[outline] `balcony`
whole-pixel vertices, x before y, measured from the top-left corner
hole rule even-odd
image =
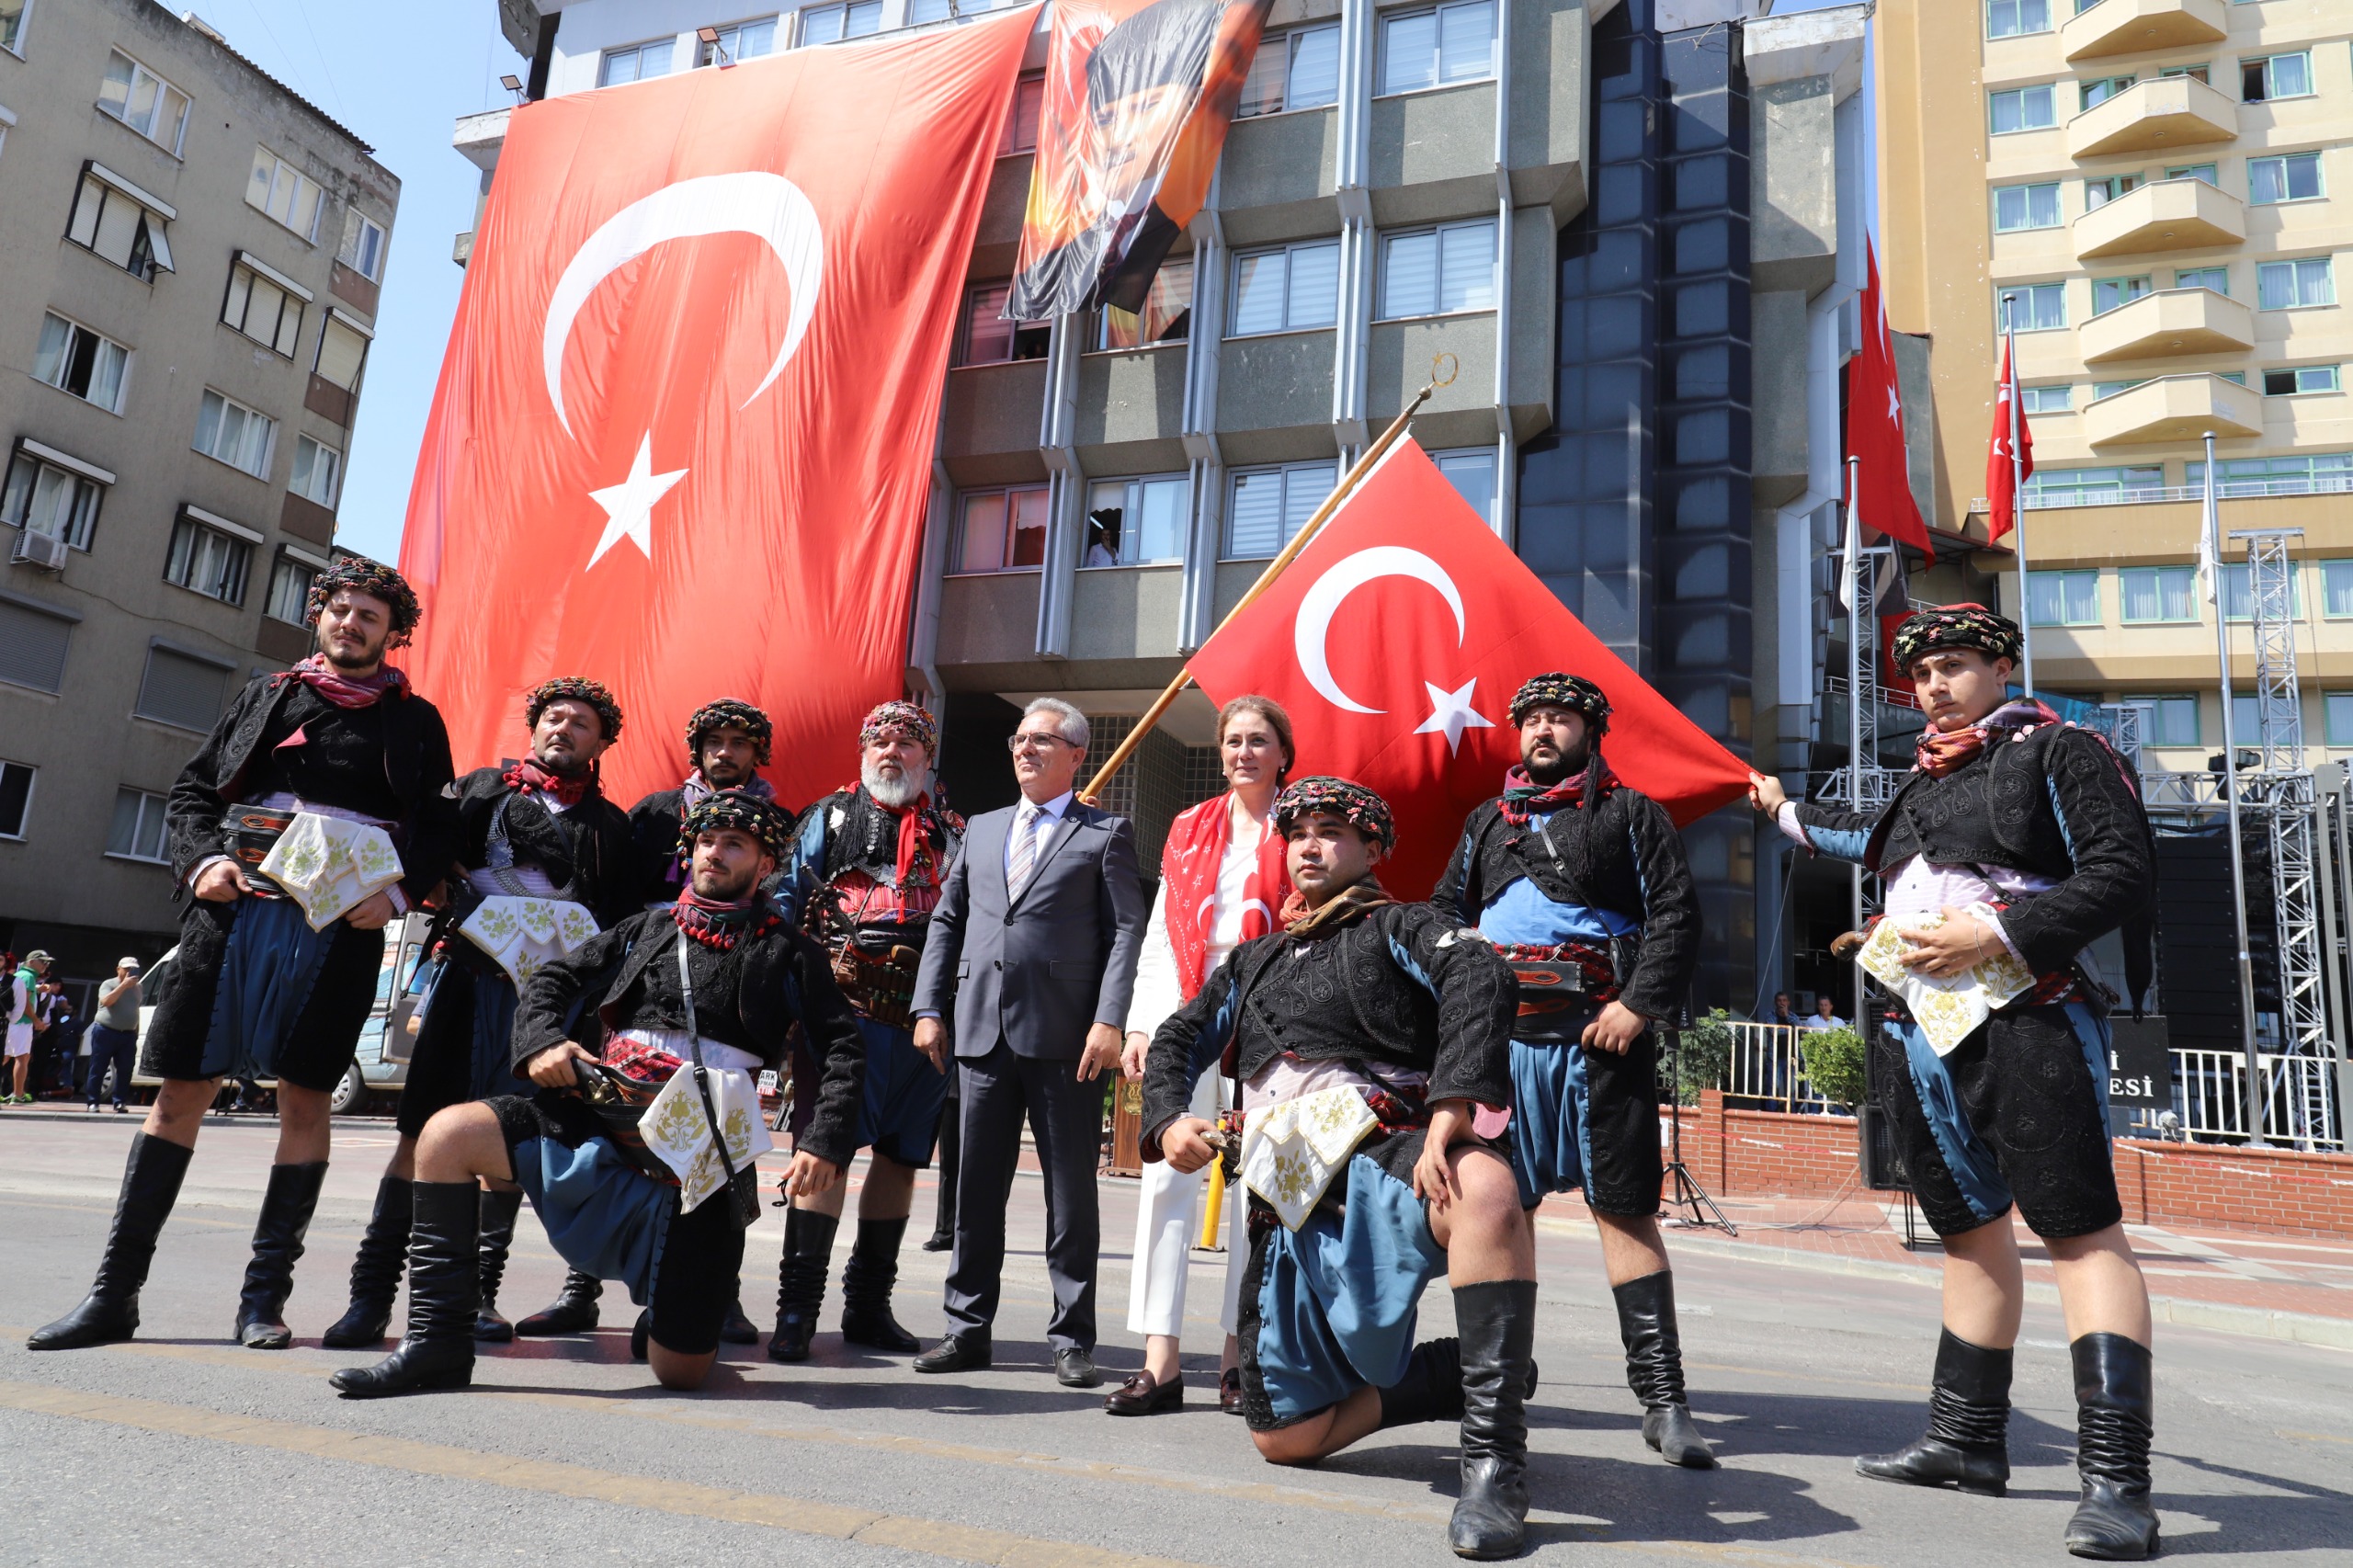
[[[2237,102],[2211,86],[2187,75],[2144,81],[2077,115],[2066,127],[2068,155],[2076,160],[2130,153],[2167,153],[2181,148],[2234,141],[2238,134]]]
[[[2069,18],[2060,28],[2064,58],[2071,62],[2132,52],[2151,52],[2199,46],[2226,38],[2226,0],[2098,0]]]
[[[2084,432],[2091,447],[2193,441],[2209,430],[2224,438],[2256,437],[2262,430],[2261,399],[2256,393],[2211,373],[2201,372],[2158,378],[2095,401],[2083,410]]]
[[[2208,289],[2193,288],[2158,291],[2090,319],[2078,331],[2078,345],[2086,365],[2162,358],[2244,351],[2253,347],[2253,313],[2248,306]]]
[[[2186,177],[2150,182],[2083,215],[2073,222],[2074,241],[2079,260],[2242,244],[2245,232],[2244,201],[2202,179]]]

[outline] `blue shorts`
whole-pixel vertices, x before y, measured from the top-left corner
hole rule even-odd
[[[1662,1175],[1654,1031],[1646,1029],[1622,1056],[1571,1042],[1533,1043],[1514,1040],[1508,1048],[1515,1100],[1506,1141],[1522,1208],[1535,1208],[1546,1193],[1582,1189],[1588,1206],[1598,1212],[1631,1218],[1657,1213]]]
[[[866,1048],[863,1096],[857,1131],[858,1145],[907,1166],[925,1169],[932,1163],[941,1115],[954,1074],[936,1071],[927,1058],[914,1047],[910,1031],[894,1028],[858,1016],[855,1020]],[[810,1052],[797,1045],[793,1053],[793,1101],[789,1127],[797,1141],[813,1117],[822,1068]]]

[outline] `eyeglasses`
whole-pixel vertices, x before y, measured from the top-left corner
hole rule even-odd
[[[1040,733],[1022,732],[1007,737],[1008,751],[1017,755],[1026,750],[1050,752],[1056,746],[1074,744],[1061,736]]]

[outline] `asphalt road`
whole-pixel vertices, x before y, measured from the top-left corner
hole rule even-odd
[[[1455,1488],[1451,1432],[1435,1425],[1386,1433],[1311,1471],[1267,1467],[1213,1399],[1219,1260],[1196,1255],[1195,1403],[1179,1415],[1116,1422],[1048,1373],[1040,1183],[1018,1184],[995,1370],[960,1380],[916,1378],[901,1360],[849,1351],[831,1331],[838,1281],[812,1364],[786,1369],[738,1348],[700,1394],[663,1393],[626,1354],[631,1309],[608,1299],[606,1328],[581,1340],[526,1344],[486,1356],[472,1392],[358,1404],[337,1400],[323,1380],[355,1357],[317,1349],[314,1335],[341,1309],[346,1271],[392,1131],[384,1121],[337,1124],[337,1156],[289,1315],[303,1340],[287,1353],[245,1352],[225,1340],[271,1140],[260,1124],[210,1124],[143,1301],[143,1338],[131,1346],[36,1357],[20,1348],[24,1333],[70,1306],[87,1285],[135,1119],[0,1118],[0,1564],[359,1563],[870,1564],[972,1562],[1082,1567],[1150,1562],[1312,1568],[1449,1562],[1441,1535]],[[1576,1208],[1553,1206],[1542,1229],[1541,1391],[1532,1409],[1532,1559],[1552,1562],[1989,1564],[2068,1562],[2057,1543],[2075,1494],[2067,1359],[2056,1309],[2031,1307],[2019,1352],[2012,1494],[1992,1501],[1868,1483],[1851,1473],[1850,1456],[1896,1446],[1919,1429],[1938,1315],[1932,1290],[1743,1259],[1689,1256],[1678,1272],[1694,1407],[1725,1462],[1712,1474],[1673,1471],[1642,1447],[1595,1245]],[[2271,1564],[2353,1563],[2353,1354],[2177,1329],[2160,1339],[2157,1484],[2169,1555]],[[1105,1181],[1101,1305],[1106,1368],[1132,1368],[1141,1351],[1123,1329],[1134,1183]],[[545,1302],[562,1267],[526,1217],[503,1305],[517,1315]],[[909,1244],[900,1316],[931,1335],[944,1260]],[[745,1294],[761,1318],[781,1231],[772,1216],[753,1233]],[[1425,1334],[1449,1332],[1442,1287],[1425,1304]]]

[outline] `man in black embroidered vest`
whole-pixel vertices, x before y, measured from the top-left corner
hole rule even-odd
[[[1491,947],[1430,906],[1392,902],[1372,874],[1395,840],[1389,810],[1377,794],[1346,780],[1313,777],[1288,785],[1273,807],[1295,891],[1281,913],[1282,931],[1242,943],[1154,1037],[1146,1060],[1142,1155],[1192,1172],[1214,1158],[1211,1123],[1189,1113],[1197,1075],[1222,1068],[1236,1080],[1245,1118],[1239,1166],[1248,1192],[1251,1252],[1241,1284],[1240,1337],[1244,1413],[1261,1455],[1279,1464],[1310,1463],[1383,1428],[1435,1419],[1460,1419],[1461,1481],[1449,1540],[1457,1554],[1483,1560],[1516,1556],[1524,1536],[1526,1422],[1536,1301],[1532,1242],[1508,1162],[1480,1129],[1511,1104],[1512,972]],[[1449,1278],[1460,1340],[1413,1344],[1419,1296],[1442,1268]]]
[[[796,1022],[816,1040],[824,1076],[816,1111],[796,1151],[785,1185],[792,1196],[818,1192],[838,1181],[852,1154],[863,1064],[859,1037],[821,948],[795,930],[759,889],[789,846],[790,814],[749,793],[724,790],[699,803],[686,822],[692,881],[674,906],[642,911],[535,972],[524,985],[514,1030],[513,1062],[539,1091],[456,1106],[435,1116],[419,1142],[409,1262],[408,1331],[399,1348],[375,1367],[345,1369],[330,1380],[344,1394],[362,1398],[467,1385],[472,1371],[479,1291],[476,1184],[484,1177],[520,1184],[560,1255],[595,1278],[621,1280],[642,1308],[632,1343],[665,1388],[693,1390],[709,1374],[737,1287],[745,1222],[731,1182],[684,1210],[679,1181],[637,1132],[646,1089],[692,1081],[698,1062],[723,1083],[709,1102],[691,1093],[682,1118],[707,1136],[709,1106],[756,1104],[755,1074],[782,1063]],[[608,1119],[583,1091],[618,1101]]]
[[[1643,1408],[1643,1438],[1673,1464],[1712,1469],[1715,1460],[1688,1411],[1671,1270],[1657,1220],[1662,1176],[1655,1023],[1680,1014],[1698,959],[1699,905],[1677,832],[1661,806],[1617,780],[1600,751],[1612,709],[1598,685],[1558,671],[1534,676],[1514,697],[1509,712],[1519,733],[1522,762],[1506,776],[1504,795],[1475,809],[1431,902],[1494,943],[1519,976],[1519,1003],[1511,1048],[1514,1107],[1508,1141],[1522,1206],[1531,1217],[1545,1193],[1580,1189],[1597,1226],[1626,1354],[1628,1381]]]
[[[2025,1292],[2010,1214],[2014,1205],[2051,1255],[2069,1330],[2078,1411],[2080,1499],[2064,1542],[2078,1556],[2134,1562],[2156,1553],[2160,1528],[2150,1497],[2152,1315],[2145,1286],[2124,1233],[2108,1139],[2109,1013],[2117,999],[2086,952],[2097,937],[2122,929],[2128,997],[2137,1008],[2152,979],[2149,911],[2154,893],[2154,846],[2134,780],[2101,739],[2006,692],[2022,645],[2017,624],[1972,604],[1920,612],[1899,626],[1893,649],[1928,720],[1913,775],[1877,819],[1789,801],[1776,780],[1752,775],[1752,801],[1806,848],[1860,862],[1884,878],[1901,971],[1933,980],[1975,982],[1957,994],[1993,1006],[1973,1028],[1930,1030],[1916,1002],[1926,983],[1901,975],[1891,989],[1906,1004],[1901,1047],[1876,1040],[1878,1088],[1915,1194],[1945,1244],[1944,1314],[1927,1435],[1898,1453],[1857,1460],[1867,1477],[1998,1495],[2006,1489],[2008,1393]]]
[[[559,906],[578,906],[603,930],[642,907],[628,818],[598,788],[598,758],[621,733],[622,714],[610,690],[592,680],[568,676],[544,683],[527,695],[523,711],[531,734],[528,756],[511,766],[476,769],[449,786],[460,821],[457,859],[429,948],[443,959],[417,1033],[396,1119],[399,1139],[353,1263],[350,1307],[320,1340],[326,1348],[363,1348],[380,1344],[385,1335],[406,1251],[416,1140],[434,1113],[470,1099],[529,1090],[512,1073],[509,1057],[517,975],[552,954],[547,935],[533,940],[526,921],[551,922]],[[514,1335],[494,1307],[521,1199],[520,1189],[507,1184],[485,1190],[482,1201],[482,1311],[477,1337],[502,1342]],[[577,944],[585,930],[570,930],[558,938]]]
[[[934,801],[937,723],[920,706],[892,700],[872,709],[860,726],[860,781],[817,801],[803,813],[781,882],[782,901],[798,926],[825,946],[865,1044],[867,1070],[857,1139],[872,1155],[860,1191],[858,1238],[844,1275],[842,1335],[850,1344],[902,1353],[916,1352],[920,1343],[892,1316],[891,1300],[917,1171],[930,1165],[940,1124],[948,1075],[913,1045],[909,1010],[927,925],[963,833],[963,819]],[[836,1187],[790,1207],[781,1260],[777,1331],[767,1354],[784,1363],[806,1360],[822,1304],[845,1188]],[[817,1063],[805,1049],[795,1049],[791,1126],[797,1135],[815,1111],[821,1080]]]
[[[292,1341],[282,1314],[328,1163],[328,1096],[348,1068],[376,993],[387,924],[424,900],[446,875],[454,841],[449,743],[440,716],[384,658],[407,640],[419,619],[416,598],[395,571],[353,558],[319,575],[309,598],[319,650],[287,673],[256,679],[236,699],[172,788],[165,817],[174,873],[194,896],[182,916],[177,954],[157,995],[140,1065],[165,1083],[131,1150],[111,1233],[91,1293],[74,1312],[30,1336],[32,1349],[73,1348],[131,1338],[139,1324],[138,1294],[222,1077],[275,1077],[280,1132],[233,1333],[246,1346],[281,1349]]]

